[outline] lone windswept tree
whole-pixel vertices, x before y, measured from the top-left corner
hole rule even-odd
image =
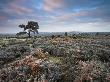
[[[38,34],[38,31],[39,27],[38,22],[30,21],[29,20],[27,25],[22,24],[18,26],[21,28],[24,28],[24,32],[28,32],[27,33],[30,39],[31,36],[30,33],[33,32],[35,36],[35,33]]]

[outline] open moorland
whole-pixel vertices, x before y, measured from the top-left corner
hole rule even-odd
[[[42,36],[38,36],[30,38],[14,37],[1,37],[0,40],[0,82],[110,82],[110,36],[108,35],[71,35],[71,36],[66,34],[65,36],[60,35]]]

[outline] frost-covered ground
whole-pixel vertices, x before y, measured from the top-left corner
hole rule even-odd
[[[10,38],[6,39],[0,39],[0,82],[110,82],[110,39],[109,37],[105,38],[107,37],[79,38],[71,37],[67,36],[63,37],[57,37],[59,36],[55,37],[45,37],[33,38],[27,39],[29,38],[23,39],[15,39]]]

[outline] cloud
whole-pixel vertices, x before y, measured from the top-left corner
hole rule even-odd
[[[4,6],[3,10],[7,13],[9,13],[9,14],[11,13],[11,14],[18,14],[18,15],[21,15],[26,13],[30,13],[33,12],[33,9],[28,7],[26,5],[21,5],[26,2],[26,0],[12,0],[11,2],[10,0],[6,0],[7,3],[7,5],[5,4],[6,6]],[[29,1],[30,1],[30,0]],[[9,1],[10,1],[10,2]]]
[[[28,2],[26,1],[28,0],[10,0],[12,1],[8,0],[1,0],[0,3],[0,22],[1,20],[0,25],[3,25],[3,22],[7,22],[8,20],[22,18],[23,19],[25,17],[29,17],[27,15],[34,13],[34,9],[26,5],[23,4]]]
[[[33,12],[33,10],[29,8],[23,6],[19,6],[15,4],[12,4],[8,7],[11,7],[8,9],[12,12],[10,13],[15,13],[19,15],[23,15],[24,14]]]
[[[106,31],[110,30],[109,26],[110,20],[110,0],[0,0],[0,30],[3,29],[7,31],[6,29],[10,28],[10,31],[8,32],[18,32],[19,30],[19,28],[17,28],[18,24],[21,24],[26,22],[30,20],[38,21],[40,25],[40,31],[52,31],[53,29],[57,29],[54,31],[63,31],[76,30],[81,31],[79,30],[86,31],[94,31],[98,29],[98,30],[102,31],[105,29]]]
[[[74,9],[72,10],[76,9],[74,10],[79,9],[86,8],[84,9],[88,8],[86,9],[90,8],[94,7],[94,8],[101,5],[106,4],[108,4],[106,2],[108,1],[100,0],[44,0],[43,6],[44,4],[43,9],[46,11],[50,11],[63,10],[68,10],[66,11]]]
[[[0,3],[0,8],[3,8],[7,6],[7,5],[14,4],[19,4],[24,2],[25,1],[27,0],[1,0]]]
[[[8,18],[5,16],[0,16],[0,21],[6,20]]]
[[[102,22],[104,23],[100,22],[97,22],[93,23],[80,23],[66,24],[67,25],[56,23],[58,24],[53,23],[48,25],[43,26],[40,30],[39,28],[39,31],[50,32],[62,32],[75,31],[88,32],[109,32],[110,23],[108,22]],[[54,29],[56,30],[53,30]]]
[[[54,11],[54,10],[62,7],[63,5],[63,0],[44,0],[44,6],[43,7],[45,11]]]
[[[110,13],[110,10],[105,8],[98,7],[96,8],[86,10],[82,10],[77,12],[69,12],[65,13],[62,15],[57,16],[55,19],[56,22],[65,22],[70,23],[83,22],[81,23],[86,22],[98,22],[96,21],[105,22],[110,22],[110,15],[109,17]]]

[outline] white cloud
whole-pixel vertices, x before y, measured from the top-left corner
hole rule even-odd
[[[43,7],[45,11],[55,11],[55,9],[60,8],[63,6],[63,0],[44,0],[44,6]]]

